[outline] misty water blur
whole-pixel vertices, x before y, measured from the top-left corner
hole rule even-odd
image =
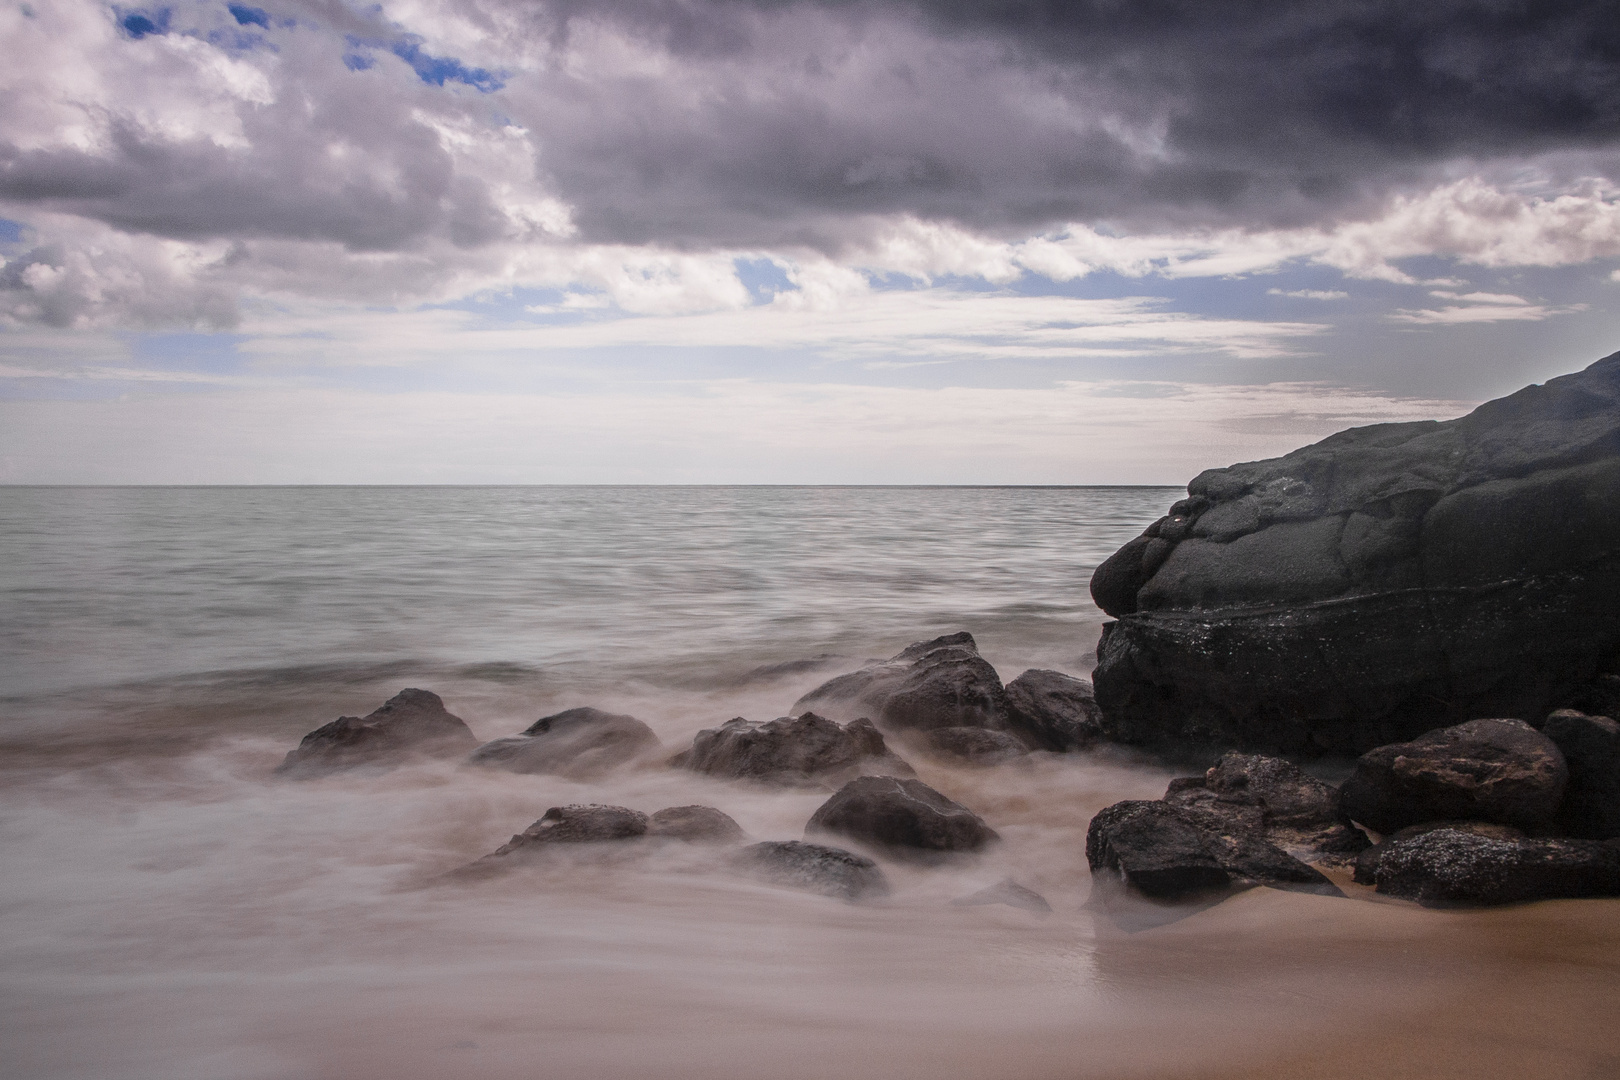
[[[924,637],[968,628],[1005,680],[1032,666],[1087,672],[1102,619],[1085,591],[1092,568],[1176,499],[1175,489],[316,489],[0,489],[0,856],[0,1075],[105,1080],[340,1077],[773,1078],[1304,1075],[1329,1075],[1370,1037],[1412,1043],[1413,1076],[1502,1075],[1532,1054],[1540,1076],[1594,1076],[1620,1057],[1620,1036],[1594,1036],[1620,953],[1611,907],[1586,901],[1466,916],[1257,890],[1157,930],[1131,934],[1086,906],[1085,824],[1111,801],[1162,794],[1170,769],[1123,754],[1047,755],[992,769],[951,768],[908,753],[926,781],[981,813],[1005,840],[981,858],[933,869],[886,863],[892,898],[859,906],[739,880],[698,851],[583,853],[489,881],[447,884],[441,875],[495,848],[554,804],[717,805],[758,839],[795,839],[826,792],[761,790],[661,768],[630,769],[591,783],[430,763],[295,783],[270,772],[302,733],[341,714],[364,715],[405,685],[434,689],[482,740],[513,734],[541,715],[586,703],[646,719],[671,752],[732,715],[768,720],[821,680]],[[1048,897],[1053,915],[948,902],[1008,876]],[[1499,1022],[1535,1002],[1535,1035]]]

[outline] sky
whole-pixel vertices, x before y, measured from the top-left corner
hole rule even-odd
[[[101,3],[94,0],[0,0],[0,483],[1184,483],[1201,469],[1274,455],[1356,424],[1445,417],[1620,350],[1620,21],[1609,2],[1470,0],[1209,3],[1204,0],[459,0]]]

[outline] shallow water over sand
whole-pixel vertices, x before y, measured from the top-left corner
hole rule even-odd
[[[740,881],[691,853],[585,855],[488,882],[448,884],[440,875],[492,849],[552,805],[595,800],[648,810],[694,802],[722,807],[758,839],[795,839],[825,793],[764,791],[655,768],[585,783],[432,764],[304,782],[277,781],[269,772],[303,732],[342,713],[363,714],[405,685],[431,688],[484,739],[511,734],[548,711],[589,703],[645,718],[671,750],[734,714],[767,720],[825,677],[923,637],[967,627],[1006,679],[1033,665],[1084,672],[1100,621],[1084,590],[1092,566],[1174,501],[1168,489],[390,489],[77,491],[0,489],[4,779],[0,794],[0,1076],[97,1078],[827,1078],[1379,1076],[1620,1076],[1614,992],[1620,985],[1620,903],[1588,900],[1468,914],[1255,890],[1170,924],[1130,934],[1087,901],[1083,832],[1092,813],[1117,799],[1160,795],[1172,770],[1120,754],[1048,756],[985,771],[942,767],[912,756],[925,780],[980,812],[1005,839],[980,860],[930,870],[885,864],[895,892],[885,903],[858,906]],[[1009,875],[1048,898],[1052,916],[947,902]],[[758,669],[830,654],[821,666]]]

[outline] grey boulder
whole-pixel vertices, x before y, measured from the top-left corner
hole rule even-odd
[[[716,808],[699,805],[688,805],[660,810],[651,816],[646,835],[655,838],[665,838],[687,842],[720,844],[739,843],[746,839],[746,834],[734,819]]]
[[[1163,801],[1227,820],[1227,827],[1257,830],[1270,842],[1304,861],[1345,861],[1367,848],[1369,839],[1351,824],[1340,808],[1337,789],[1305,773],[1294,763],[1279,758],[1228,752],[1202,776],[1173,780]]]
[[[599,775],[634,760],[657,752],[662,746],[656,735],[645,723],[629,715],[615,714],[584,706],[540,719],[518,736],[494,740],[479,747],[468,757],[469,764],[521,773],[589,777]]]
[[[1377,832],[1389,834],[1409,825],[1442,820],[1474,820],[1507,824],[1528,832],[1551,831],[1569,776],[1563,755],[1551,739],[1518,720],[1477,720],[1428,733],[1411,742],[1383,746],[1364,754],[1340,789],[1341,808],[1348,817]]]
[[[1001,730],[1010,726],[1006,693],[994,668],[981,658],[970,633],[962,632],[912,644],[893,657],[833,679],[800,698],[791,711],[813,710],[835,717],[873,716],[886,729],[923,731],[945,727],[977,727]]]
[[[1606,716],[1590,716],[1571,710],[1561,710],[1554,713],[1543,726],[1542,733],[1558,746],[1568,766],[1569,780],[1558,816],[1559,830],[1569,837],[1603,840],[1620,836],[1620,723]]]
[[[995,884],[968,895],[956,898],[950,902],[952,906],[971,906],[1006,905],[1043,916],[1052,913],[1051,905],[1042,895],[1019,884],[1009,876]]]
[[[699,731],[691,747],[671,760],[672,765],[712,776],[791,786],[818,786],[836,784],[859,774],[911,775],[914,770],[887,747],[883,736],[868,719],[857,719],[844,726],[811,712],[761,723],[735,718],[718,728]]]
[[[650,822],[646,814],[625,807],[597,804],[575,804],[548,809],[541,818],[494,852],[494,856],[507,856],[517,852],[557,844],[601,843],[634,839],[647,834]]]
[[[1413,900],[1426,907],[1491,906],[1548,899],[1570,899],[1620,896],[1620,844],[1578,839],[1498,839],[1452,829],[1438,829],[1392,844],[1379,860],[1376,872],[1377,892],[1399,898]]]
[[[460,757],[476,746],[478,741],[464,721],[448,712],[438,694],[409,687],[363,718],[343,716],[307,734],[278,767],[276,773],[301,779],[360,766],[393,766],[415,757]]]
[[[1000,837],[973,812],[916,779],[889,777],[863,777],[850,781],[817,809],[806,826],[806,834],[828,834],[842,836],[895,857],[928,859],[956,853],[977,852]]]
[[[1408,826],[1383,839],[1378,843],[1367,848],[1358,855],[1354,864],[1353,880],[1359,885],[1376,886],[1378,866],[1383,856],[1394,845],[1429,832],[1445,829],[1460,831],[1496,840],[1515,841],[1525,838],[1523,832],[1512,826],[1486,822],[1464,821],[1437,821]]]
[[[946,727],[929,730],[923,737],[923,745],[937,756],[964,763],[983,766],[1000,764],[1026,756],[1030,750],[1021,740],[1006,732],[974,727]]]
[[[1105,626],[1093,679],[1108,738],[1133,744],[1210,744],[1273,751],[1357,753],[1472,718],[1511,717],[1537,722],[1580,692],[1603,693],[1602,674],[1620,672],[1620,510],[1620,353],[1581,371],[1485,404],[1461,419],[1356,427],[1276,459],[1205,471],[1188,484],[1188,497],[1100,566],[1093,577],[1093,599],[1117,620]]]
[[[806,891],[850,901],[873,899],[889,894],[888,881],[872,859],[838,848],[800,841],[765,841],[742,849],[732,860],[733,868],[763,883]]]
[[[1087,748],[1101,737],[1101,716],[1091,682],[1056,671],[1045,669],[1029,669],[1005,686],[1010,728],[1036,748],[1057,752],[1066,752]]]
[[[1161,801],[1133,800],[1114,804],[1095,815],[1089,824],[1085,852],[1093,877],[1114,874],[1123,884],[1153,899],[1178,900],[1226,890],[1232,878],[1211,851],[1203,831],[1180,810]]]

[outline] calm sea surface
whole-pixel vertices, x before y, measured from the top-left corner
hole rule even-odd
[[[498,1077],[594,1080],[1134,1077],[1620,1076],[1611,1000],[1620,979],[1620,905],[1581,901],[1465,915],[1256,890],[1147,931],[1086,905],[1085,825],[1111,801],[1159,796],[1172,772],[1124,753],[1047,756],[993,769],[953,768],[912,756],[924,780],[981,813],[1005,840],[979,860],[929,869],[890,864],[891,900],[859,907],[737,880],[715,865],[583,853],[569,864],[468,886],[440,880],[560,803],[720,806],[759,839],[795,839],[826,792],[759,790],[654,767],[587,783],[431,764],[303,782],[277,780],[271,770],[304,732],[341,714],[362,715],[405,686],[431,688],[484,739],[510,735],[545,714],[585,703],[641,716],[673,752],[732,715],[768,720],[822,680],[923,638],[967,628],[1005,680],[1032,666],[1086,673],[1102,620],[1085,588],[1094,565],[1160,515],[1180,493],[1164,488],[452,488],[0,489],[0,1076],[130,1080]],[[948,903],[1007,876],[1044,893],[1053,915]]]

